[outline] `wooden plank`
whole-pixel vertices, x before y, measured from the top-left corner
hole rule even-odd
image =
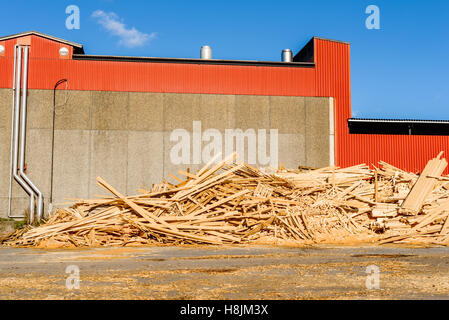
[[[138,213],[144,218],[145,218],[150,222],[158,222],[167,227],[173,230],[177,231],[176,227],[167,223],[163,220],[156,216],[155,216],[132,201],[132,200],[128,199],[121,194],[100,177],[97,177],[97,182],[98,180],[99,185],[103,187],[119,198],[123,201],[130,207]]]
[[[432,190],[435,185],[436,181],[435,179],[426,177],[429,175],[437,177],[441,175],[447,166],[447,162],[446,159],[441,159],[437,158],[432,159],[428,162],[421,175],[406,198],[401,206],[401,212],[406,213],[417,214],[421,210],[423,203],[425,199],[429,194]],[[438,155],[441,156],[441,153]]]

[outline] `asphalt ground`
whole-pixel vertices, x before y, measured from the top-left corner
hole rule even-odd
[[[317,245],[304,248],[265,246],[236,246],[108,248],[98,248],[63,250],[0,247],[0,299],[258,299],[449,299],[449,247],[428,248],[393,246],[341,246]]]

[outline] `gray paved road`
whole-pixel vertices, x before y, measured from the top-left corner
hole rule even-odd
[[[76,250],[57,250],[0,248],[0,299],[406,299],[449,299],[449,248],[415,248],[367,246],[363,247],[317,246],[309,248],[295,248],[266,246],[235,246],[231,247],[181,247],[111,248],[100,248]],[[379,267],[379,289],[366,289],[369,265],[372,271]],[[65,273],[70,265],[79,269],[79,288],[68,289],[66,285],[76,285],[76,274]],[[376,286],[376,275],[372,273],[368,284]]]

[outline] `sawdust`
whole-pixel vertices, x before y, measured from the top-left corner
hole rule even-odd
[[[106,273],[82,274],[80,290],[70,291],[65,288],[64,276],[43,276],[35,274],[17,278],[12,275],[0,275],[0,298],[17,299],[142,299],[337,299],[371,298],[380,299],[397,299],[404,295],[410,297],[447,295],[449,291],[449,284],[442,280],[447,276],[447,272],[432,274],[411,270],[420,270],[409,261],[395,261],[379,260],[376,263],[381,270],[389,270],[382,277],[380,290],[368,291],[364,286],[366,275],[360,267],[360,262],[345,262],[305,265],[285,264],[239,268],[205,268],[199,269],[114,271],[110,270]]]

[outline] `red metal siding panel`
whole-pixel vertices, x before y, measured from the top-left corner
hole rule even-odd
[[[30,74],[29,85],[30,89],[52,89],[55,83],[62,78],[68,78],[70,90],[130,91],[147,92],[211,93],[220,94],[236,94],[314,96],[315,92],[314,88],[315,76],[313,68],[268,67],[243,66],[235,66],[191,64],[149,63],[127,62],[93,61],[84,61],[57,59],[43,59],[31,57],[30,62]],[[3,83],[2,87],[7,87]]]
[[[315,68],[309,68],[213,65],[130,62],[95,61],[84,61],[59,58],[59,50],[64,44],[32,35],[32,43],[30,53],[29,89],[52,89],[55,83],[62,78],[68,79],[68,85],[71,90],[127,91],[146,92],[212,93],[219,94],[289,95],[296,96],[315,96]],[[4,57],[0,57],[0,69],[9,71],[3,73],[0,77],[0,87],[5,88],[11,87],[13,56],[13,49],[16,39],[7,40],[7,53]],[[71,57],[73,48],[69,48]]]
[[[30,56],[49,59],[60,59],[59,50],[61,47],[65,47],[69,49],[69,53],[68,58],[72,58],[73,47],[51,40],[35,36],[32,36],[31,47],[30,52]]]
[[[39,78],[41,79],[38,81],[48,81],[49,79],[53,79],[51,73],[49,75],[46,71],[53,71],[58,68],[62,68],[59,62],[64,61],[70,61],[73,51],[73,47],[54,41],[39,37],[32,35],[34,36],[26,36],[31,38],[30,53],[30,77]],[[5,41],[5,56],[0,57],[0,70],[5,70],[0,77],[0,88],[10,88],[12,85],[12,81],[14,53],[14,47],[20,38],[16,38]],[[69,54],[66,59],[61,59],[59,55],[59,50],[61,47],[65,47],[69,49]],[[33,68],[37,68],[37,73],[33,72]],[[63,70],[58,70],[59,75]],[[29,83],[34,83],[31,78]]]
[[[365,135],[355,134],[350,136],[350,142],[351,148],[347,149],[352,155],[351,157],[352,163],[359,163],[376,164],[380,159],[405,170],[412,171],[421,171],[424,167],[429,159],[436,156],[441,151],[445,151],[446,158],[449,154],[449,137],[445,136],[423,136],[391,135]],[[448,173],[448,169],[444,172]]]
[[[13,69],[14,53],[14,47],[17,41],[13,40],[8,40],[4,42],[5,46],[5,55],[0,58],[0,68],[1,72],[0,79],[0,88],[12,88]]]
[[[335,137],[336,141],[335,156],[335,161],[338,166],[346,166],[352,161],[347,153],[348,143],[348,139],[347,118],[351,116],[350,81],[350,48],[349,44],[316,38],[314,39],[316,70],[316,92],[317,96],[334,97],[335,119]]]

